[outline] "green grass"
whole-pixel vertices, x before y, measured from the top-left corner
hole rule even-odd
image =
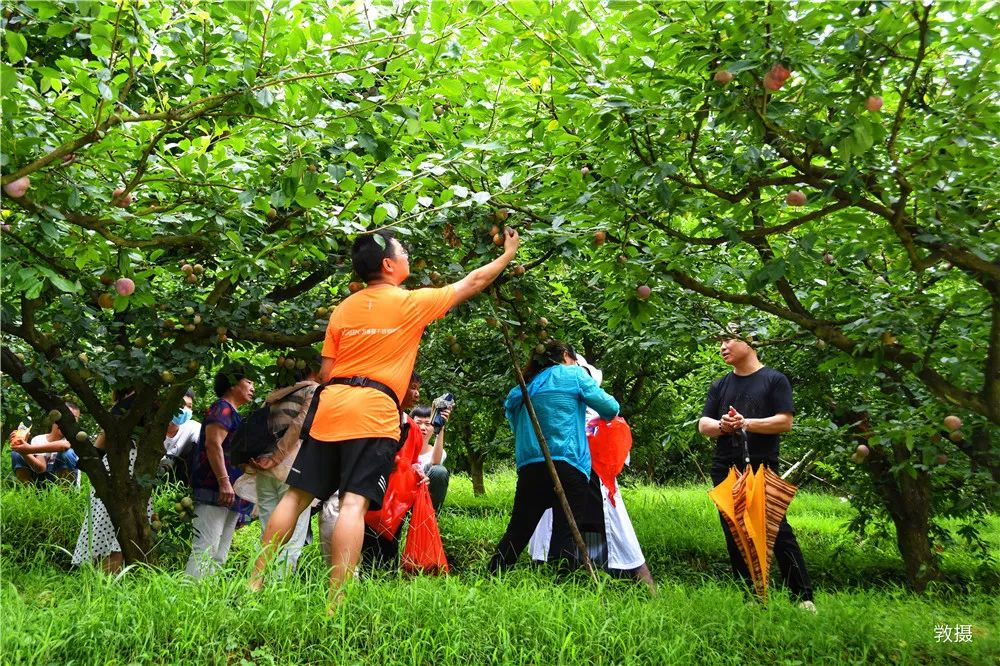
[[[116,664],[143,663],[242,664],[399,663],[403,664],[552,663],[708,663],[712,664],[911,663],[995,664],[1000,653],[996,571],[983,571],[961,546],[945,550],[942,563],[948,581],[925,595],[912,595],[899,586],[901,564],[891,541],[859,540],[842,529],[854,511],[835,497],[802,493],[789,512],[817,586],[817,617],[795,609],[781,591],[775,591],[767,608],[746,604],[742,593],[730,580],[718,518],[702,487],[627,487],[623,493],[661,591],[655,598],[631,583],[603,578],[598,588],[582,576],[559,580],[551,571],[525,565],[502,577],[487,576],[484,565],[505,526],[513,493],[514,475],[507,473],[487,479],[488,496],[475,498],[467,479],[455,477],[440,523],[455,574],[438,578],[372,574],[351,586],[347,602],[335,618],[325,617],[326,578],[314,545],[306,548],[300,574],[272,584],[256,596],[245,591],[244,584],[260,531],[255,524],[237,532],[228,572],[197,584],[178,572],[138,567],[111,578],[92,569],[66,570],[58,563],[59,545],[40,546],[38,555],[22,560],[23,549],[3,549],[0,649],[5,664]],[[34,520],[56,521],[79,500],[49,493],[7,494],[3,496],[4,539],[24,520],[52,505],[61,513]],[[973,643],[936,642],[935,625],[973,625]],[[1000,550],[1000,521],[991,516],[985,537]]]

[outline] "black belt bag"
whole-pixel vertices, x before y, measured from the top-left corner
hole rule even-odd
[[[362,376],[354,376],[350,377],[334,377],[318,386],[314,394],[306,417],[300,431],[302,438],[308,437],[312,426],[315,414],[317,410],[322,392],[325,388],[331,385],[343,385],[376,389],[391,398],[400,416],[402,423],[402,408],[398,398],[394,391],[384,383]]]

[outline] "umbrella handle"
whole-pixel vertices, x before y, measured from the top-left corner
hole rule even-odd
[[[750,456],[748,446],[748,442],[747,437],[745,431],[741,429],[742,430],[737,431],[739,434],[739,439],[742,445],[744,460],[745,464],[750,465]]]

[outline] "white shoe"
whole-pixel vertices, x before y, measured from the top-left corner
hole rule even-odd
[[[819,613],[815,605],[812,601],[808,600],[800,602],[797,606],[800,609],[816,614]]]

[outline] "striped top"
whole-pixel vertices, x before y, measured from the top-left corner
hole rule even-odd
[[[315,382],[303,381],[291,386],[276,390],[267,396],[266,401],[270,406],[269,421],[269,426],[272,433],[278,434],[287,429],[302,410],[308,397],[312,396],[312,391],[301,390],[309,386],[315,386]]]

